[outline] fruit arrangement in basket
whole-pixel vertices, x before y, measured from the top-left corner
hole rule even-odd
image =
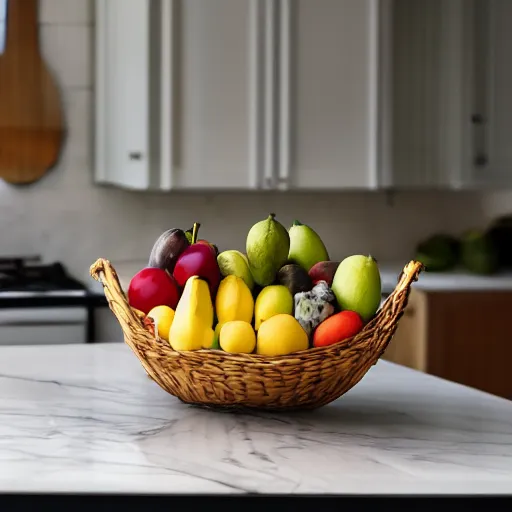
[[[245,253],[228,249],[220,252],[214,244],[198,237],[199,223],[187,231],[175,228],[164,231],[156,241],[150,253],[148,266],[132,277],[127,292],[128,304],[144,317],[144,324],[176,351],[219,350],[229,353],[274,356],[291,354],[314,347],[323,347],[338,343],[359,333],[375,315],[381,302],[381,280],[377,262],[369,255],[351,255],[340,261],[331,261],[326,246],[316,231],[310,226],[296,221],[286,230],[273,213],[250,228],[247,235]]]

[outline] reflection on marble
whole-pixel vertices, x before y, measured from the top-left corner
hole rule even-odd
[[[151,382],[126,344],[0,348],[0,491],[53,491],[201,493],[411,493],[442,492],[499,493],[512,492],[512,403],[382,361],[372,368],[362,381],[341,399],[317,411],[294,413],[224,413],[186,406]]]

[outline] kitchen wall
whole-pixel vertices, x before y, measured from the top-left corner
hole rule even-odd
[[[216,242],[220,248],[243,248],[247,231],[253,223],[275,211],[283,224],[289,224],[295,217],[317,229],[327,243],[334,259],[355,252],[371,253],[381,260],[406,261],[419,238],[439,230],[457,232],[471,226],[484,224],[490,216],[499,213],[512,204],[512,194],[425,192],[396,194],[391,205],[384,193],[290,194],[144,194],[97,187],[92,184],[92,119],[93,97],[92,42],[93,20],[92,0],[42,0],[40,17],[43,51],[61,86],[68,130],[66,145],[58,166],[35,185],[19,188],[0,183],[0,232],[2,239],[0,250],[2,254],[41,253],[46,260],[60,260],[79,278],[88,279],[88,267],[98,256],[107,257],[120,266],[125,262],[134,262],[135,267],[144,263],[154,240],[164,229],[177,226],[187,228],[196,220],[202,223],[202,236]]]

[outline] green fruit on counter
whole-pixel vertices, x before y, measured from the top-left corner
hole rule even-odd
[[[458,240],[450,235],[441,234],[437,234],[431,236],[419,244],[416,249],[415,259],[423,263],[426,271],[437,272],[449,270],[453,268],[458,263],[460,245]]]
[[[357,255],[353,255],[344,259],[339,265],[336,271],[331,288],[335,295],[338,304],[341,310],[350,310],[358,313],[365,322],[369,320],[374,316],[380,305],[381,299],[381,281],[380,272],[376,261],[372,256]]]
[[[237,250],[227,250],[222,252],[218,255],[217,260],[220,270],[222,276],[225,277],[229,275],[233,275],[242,278],[251,291],[254,287],[254,280],[250,271],[247,257],[241,252]]]
[[[461,241],[461,261],[465,268],[472,273],[486,275],[494,273],[498,270],[498,255],[496,250],[489,237],[484,233],[477,230],[471,230],[463,235]]]
[[[486,233],[496,252],[498,261],[498,267],[509,270],[512,269],[512,214],[507,214],[493,220],[486,232]]]
[[[273,316],[279,314],[287,314],[291,315],[293,311],[293,296],[287,287],[283,285],[271,285],[263,288],[256,298],[254,311],[255,323],[255,330],[257,331],[262,323]]]
[[[290,246],[288,257],[288,261],[299,265],[307,272],[318,262],[329,260],[328,252],[323,242],[318,234],[310,227],[295,220],[289,230]]]
[[[252,226],[248,233],[246,241],[246,252],[249,264],[249,268],[255,282],[261,286],[266,286],[271,284],[275,280],[278,270],[284,265],[287,260],[290,246],[290,238],[288,232],[282,224],[275,219],[275,214],[270,214],[267,219],[258,222]]]

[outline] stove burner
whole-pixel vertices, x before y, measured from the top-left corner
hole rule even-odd
[[[69,290],[85,290],[84,285],[68,275],[62,264],[58,262],[47,265],[28,265],[26,261],[40,261],[39,257],[31,258],[0,258],[0,293],[5,292],[29,292],[36,293]]]

